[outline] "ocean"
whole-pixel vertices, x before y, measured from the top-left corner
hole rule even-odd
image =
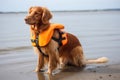
[[[97,11],[95,12],[53,12],[53,17],[51,21],[51,23],[59,23],[64,25],[65,27],[65,31],[68,32],[72,33],[78,37],[83,47],[85,53],[94,53],[98,54],[103,53],[108,53],[108,54],[112,53],[116,54],[115,53],[119,54],[120,50],[120,11]],[[3,53],[5,52],[3,51],[9,51],[19,49],[30,49],[31,46],[30,39],[29,25],[25,24],[24,19],[27,14],[28,13],[12,13],[10,14],[0,14],[0,35],[0,54]]]

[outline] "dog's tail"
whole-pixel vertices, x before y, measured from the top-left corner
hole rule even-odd
[[[100,63],[104,63],[108,62],[109,59],[106,57],[100,57],[102,58],[93,59],[89,59],[84,62],[87,64],[95,64]]]

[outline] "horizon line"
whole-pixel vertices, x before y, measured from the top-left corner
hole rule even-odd
[[[104,11],[120,11],[120,8],[116,8],[114,9],[96,9],[84,10],[51,10],[51,12],[91,12]],[[0,14],[5,13],[27,13],[27,11],[0,11]]]

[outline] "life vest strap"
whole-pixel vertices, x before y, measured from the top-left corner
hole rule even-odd
[[[40,47],[38,42],[38,38],[34,39],[36,40],[31,39],[31,42],[36,44],[36,46],[42,55],[46,57],[50,57],[44,53],[41,49],[41,47]]]
[[[62,40],[65,40],[67,38],[61,36],[65,33],[59,30],[57,30],[59,34],[59,38],[52,37],[52,39],[58,43],[60,47],[61,46],[64,44],[62,44]],[[58,47],[58,49],[59,49],[59,48]]]
[[[44,53],[41,49],[41,47],[37,46],[38,49],[43,56],[48,57],[50,57]]]

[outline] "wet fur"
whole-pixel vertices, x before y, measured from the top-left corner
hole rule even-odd
[[[57,42],[51,39],[48,45],[47,45],[43,47],[41,47],[42,51],[47,55],[50,57],[46,57],[42,55],[39,51],[37,47],[33,47],[35,52],[36,52],[38,56],[37,65],[35,70],[36,72],[41,70],[44,66],[46,64],[48,64],[48,69],[47,73],[51,74],[54,69],[55,69],[59,64],[61,68],[65,66],[66,65],[71,65],[81,67],[85,66],[86,64],[93,63],[97,63],[101,62],[99,63],[107,62],[107,58],[102,58],[102,61],[100,57],[100,59],[92,60],[86,60],[84,56],[82,47],[79,41],[76,36],[73,35],[69,33],[67,33],[68,41],[68,43],[64,46],[59,46]],[[39,32],[39,33],[47,29],[51,23],[49,22],[52,17],[52,16],[51,12],[46,8],[44,7],[34,6],[36,7],[31,7],[29,10],[29,14],[26,16],[25,21],[28,24],[36,31],[34,32]],[[59,33],[55,29],[53,36],[57,38],[59,38]],[[58,47],[60,47],[59,49],[58,51]]]

